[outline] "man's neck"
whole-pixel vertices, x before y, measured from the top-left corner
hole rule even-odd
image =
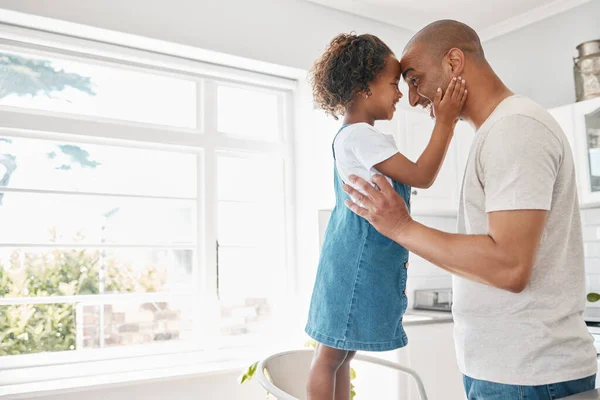
[[[470,74],[467,83],[468,96],[462,113],[463,119],[469,122],[476,130],[480,128],[501,102],[514,94],[508,89],[491,68],[482,73],[474,74]]]

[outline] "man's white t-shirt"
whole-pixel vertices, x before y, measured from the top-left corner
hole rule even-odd
[[[582,232],[573,157],[569,144],[560,126],[545,109],[528,99],[520,96],[512,96],[501,102],[477,132],[469,156],[461,192],[458,217],[458,232],[468,234],[488,234],[488,213],[509,210],[548,210],[548,216],[530,281],[523,293],[515,294],[455,276],[453,280],[454,301],[455,341],[458,363],[462,373],[472,378],[506,384],[533,386],[575,380],[593,375],[597,371],[596,352],[582,316],[585,304],[585,276]]]
[[[390,158],[398,152],[395,142],[392,136],[384,134],[372,126],[366,123],[356,123],[345,127],[339,132],[334,141],[335,162],[339,174],[344,182],[348,182],[348,176],[352,174],[356,175],[371,183],[371,178],[376,174],[380,174],[374,166]],[[390,183],[390,179],[386,177]]]

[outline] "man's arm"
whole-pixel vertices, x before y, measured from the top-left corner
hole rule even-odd
[[[530,277],[545,225],[547,210],[524,210],[492,212],[488,214],[489,231],[487,235],[466,235],[446,233],[423,225],[411,219],[403,199],[396,193],[383,176],[378,176],[372,178],[382,191],[377,190],[360,178],[353,176],[349,179],[354,185],[364,191],[365,195],[347,184],[344,189],[364,207],[347,200],[346,205],[359,215],[365,218],[383,234],[402,245],[410,251],[448,271],[466,278],[516,293],[521,292],[526,287]]]
[[[414,253],[455,274],[502,289],[517,293],[522,291],[528,284],[544,230],[547,215],[552,205],[555,184],[565,148],[557,136],[540,122],[526,116],[512,115],[497,122],[487,133],[476,154],[474,164],[476,176],[470,184],[479,184],[484,192],[484,202],[478,206],[484,207],[488,220],[486,235],[457,235],[440,232],[412,221],[403,200],[381,175],[372,179],[381,189],[381,193],[371,187],[362,194],[346,185],[345,190],[359,201],[364,207],[348,204],[353,211],[369,220],[377,230],[401,244]],[[357,183],[357,188],[365,190],[366,182],[350,178],[350,182]]]
[[[488,215],[489,235],[463,235],[447,233],[432,229],[413,221],[404,231],[391,238],[412,252],[448,271],[463,277],[515,293],[523,291],[529,281],[543,232],[547,213],[545,210],[494,211]]]

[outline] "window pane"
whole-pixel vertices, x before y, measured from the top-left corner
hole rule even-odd
[[[103,66],[57,58],[43,57],[0,50],[0,105],[4,105],[55,112],[94,116],[178,127],[196,128],[197,84],[193,81],[119,68]]]
[[[29,193],[10,193],[4,193],[0,205],[0,226],[11,229],[0,229],[0,243],[59,244],[85,243],[90,244],[186,244],[195,245],[196,237],[196,206],[194,200],[133,199],[90,196]]]
[[[221,317],[220,322],[220,330],[222,335],[228,339],[223,342],[226,347],[235,347],[241,345],[256,344],[272,338],[276,328],[277,322],[274,313],[274,308],[281,299],[276,297],[283,282],[282,266],[277,255],[265,249],[252,248],[220,247],[219,252],[219,288]]]
[[[75,303],[8,305],[0,305],[0,356],[46,352],[73,351],[95,348],[105,348],[129,345],[154,344],[169,342],[193,341],[192,328],[192,312],[190,299],[183,296],[181,300],[174,300],[150,302],[144,301],[113,302],[108,304]]]
[[[256,89],[219,85],[217,95],[217,103],[218,111],[217,120],[219,132],[256,140],[271,141],[276,141],[280,138],[279,125],[280,119],[277,93]]]
[[[285,266],[284,251],[282,247],[276,246],[269,248],[248,248],[219,246],[219,269],[218,273],[219,291],[219,296],[221,300],[221,333],[226,336],[253,335],[263,336],[269,334],[269,326],[274,323],[273,309],[281,299],[281,291],[285,286]]]
[[[241,248],[235,247],[231,248],[220,246],[219,251],[219,293],[221,298],[240,298],[260,296],[265,296],[270,285],[272,276],[269,272],[272,266],[272,260],[269,260],[268,255],[256,248]]]
[[[14,138],[0,138],[0,180],[0,186],[25,189],[39,189],[81,192],[93,192],[115,194],[129,194],[195,198],[197,194],[196,187],[196,155],[186,153],[78,143],[72,142],[68,143],[36,139]]]
[[[76,325],[74,304],[28,304],[26,305],[0,305],[0,356],[47,352],[76,350]]]
[[[261,341],[270,340],[273,336],[274,331],[277,327],[273,317],[273,311],[268,299],[262,295],[255,297],[247,297],[243,299],[228,299],[220,302],[221,318],[220,332],[223,336],[231,338],[238,338],[242,337],[245,339],[240,345],[251,343],[256,344]],[[225,340],[226,347],[235,347],[234,341],[229,340]],[[255,340],[251,339],[251,335]]]
[[[181,249],[168,250],[164,249],[139,249],[125,248],[111,249],[25,248],[0,248],[0,297],[27,297],[50,296],[91,295],[102,293],[121,293],[175,291],[192,288],[193,250]]]
[[[274,202],[278,202],[282,201],[284,195],[283,176],[283,160],[279,158],[259,157],[249,157],[230,155],[220,155],[217,162],[218,172],[218,200],[248,201],[257,203],[272,198]]]
[[[105,348],[134,345],[189,341],[193,341],[192,304],[191,298],[182,298],[182,300],[174,300],[154,302],[133,303],[117,302],[110,304],[99,305],[79,304],[75,307],[77,324],[76,337],[76,349]],[[102,333],[100,326],[105,326]]]
[[[276,208],[274,209],[271,203],[265,201],[265,204],[257,203],[223,202],[219,202],[219,225],[218,238],[221,245],[259,246],[268,243],[274,244],[279,242],[282,234],[283,226],[283,218]]]
[[[221,155],[218,159],[219,208],[218,221],[219,261],[218,276],[221,317],[220,330],[226,339],[224,343],[226,347],[255,344],[271,337],[279,319],[275,317],[273,310],[276,305],[281,303],[280,293],[285,286],[285,241],[283,163],[279,158]]]

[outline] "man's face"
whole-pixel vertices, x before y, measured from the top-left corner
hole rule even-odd
[[[452,77],[450,74],[446,73],[442,67],[442,60],[437,60],[421,45],[415,44],[407,48],[400,61],[403,77],[409,88],[409,102],[412,107],[421,106],[430,111],[430,114],[433,118],[433,112],[432,105],[437,89],[440,88],[445,91]]]

